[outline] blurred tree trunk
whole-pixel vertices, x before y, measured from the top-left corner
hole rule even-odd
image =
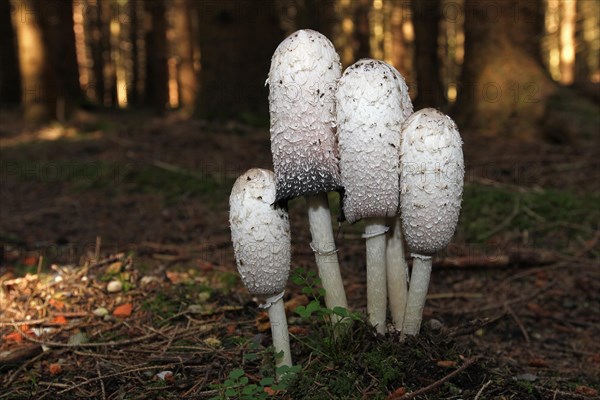
[[[138,10],[138,0],[129,0],[130,28],[130,36],[129,40],[131,44],[131,79],[127,87],[127,97],[129,106],[134,106],[138,104],[139,100],[138,96],[139,92],[138,83],[140,78],[139,75],[139,49],[138,45],[139,35]]]
[[[92,69],[95,83],[94,89],[96,101],[101,105],[105,105],[104,99],[105,97],[104,59],[104,43],[102,39],[103,33],[103,24],[101,0],[95,0],[95,3],[88,2],[89,7],[90,6],[88,14],[87,14],[91,20],[91,39],[90,43],[93,65]],[[96,6],[91,7],[92,3]]]
[[[165,111],[168,100],[168,77],[166,29],[167,25],[165,13],[165,4],[164,0],[145,0],[146,9],[150,17],[151,27],[146,36],[146,73],[145,96],[148,105],[152,107],[157,114],[162,115]]]
[[[355,47],[354,56],[355,60],[371,57],[370,40],[371,35],[370,30],[369,15],[371,8],[371,0],[356,0],[356,3],[354,11],[354,24],[355,22],[354,37]]]
[[[465,56],[456,106],[454,112],[459,127],[475,134],[490,135],[506,135],[526,139],[538,138],[540,131],[539,125],[545,113],[545,103],[548,97],[555,92],[557,86],[550,78],[542,63],[540,47],[540,41],[543,34],[543,1],[495,0],[466,0],[465,5]]]
[[[0,108],[12,105],[18,105],[21,100],[21,80],[19,70],[19,61],[17,56],[16,39],[15,34],[11,20],[11,5],[9,0],[0,0],[0,96]]]
[[[420,1],[412,1],[411,4],[415,37],[415,53],[417,77],[417,97],[415,100],[415,108],[418,109],[427,107],[442,108],[446,103],[440,75],[440,61],[438,55],[438,43],[440,16],[441,15],[440,0],[422,0]]]
[[[585,25],[586,13],[589,12],[587,1],[583,0],[576,1],[575,43],[576,47],[575,58],[575,71],[574,78],[576,84],[585,85],[589,82],[590,78],[589,58],[590,52],[589,45],[585,37]]]
[[[272,54],[283,37],[273,0],[261,1],[261,7],[257,7],[256,2],[251,0],[204,0],[196,3],[199,20],[200,47],[202,51],[200,81],[201,89],[196,114],[202,117],[219,118],[266,116],[268,109],[268,90],[264,87],[268,74]]]
[[[18,48],[22,88],[22,105],[25,118],[29,120],[36,121],[51,119],[56,117],[56,84],[49,60],[49,51],[44,40],[44,34],[39,21],[41,6],[41,0],[13,0],[12,4],[16,11],[13,15],[13,25],[15,26],[18,40]]]
[[[101,39],[104,64],[104,103],[114,107],[118,105],[117,96],[117,90],[116,86],[117,82],[116,75],[116,68],[115,61],[113,57],[113,40],[111,30],[111,24],[113,19],[112,10],[112,4],[111,0],[98,0],[101,7]]]
[[[57,88],[56,97],[57,107],[56,116],[62,121],[69,118],[77,104],[81,102],[82,94],[79,82],[79,72],[76,53],[73,14],[73,0],[45,0],[41,5],[41,14],[45,17],[40,19],[44,34],[44,41],[48,51],[48,62],[51,66]]]
[[[175,42],[176,40],[179,59],[178,68],[178,80],[180,91],[180,104],[183,111],[189,115],[194,112],[198,90],[197,73],[194,68],[194,50],[192,20],[192,6],[189,0],[173,0],[171,4],[174,14]]]

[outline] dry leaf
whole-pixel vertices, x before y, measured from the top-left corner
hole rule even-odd
[[[228,335],[233,335],[235,333],[236,329],[237,328],[235,324],[231,324],[233,325],[229,325],[226,327],[226,331]]]
[[[123,264],[121,261],[117,261],[112,263],[107,267],[106,272],[108,274],[117,274],[120,272],[123,265]]]
[[[406,393],[406,388],[402,387],[400,387],[393,392],[389,394],[386,400],[392,400],[405,395]]]
[[[542,358],[533,358],[529,360],[529,366],[536,367],[545,368],[543,367],[548,367],[548,365],[547,361]]]
[[[117,307],[113,312],[113,316],[121,318],[125,318],[130,316],[132,312],[132,305],[131,303],[127,303]]]
[[[62,315],[56,315],[50,322],[50,324],[56,324],[60,325],[65,324],[67,323],[67,319]]]
[[[304,327],[298,326],[290,326],[288,329],[289,333],[293,334],[294,335],[308,335],[308,329]]]
[[[53,298],[49,300],[49,305],[56,309],[57,310],[61,311],[65,309],[65,303],[59,300],[53,299]]]
[[[21,343],[23,340],[23,336],[18,332],[12,332],[14,333],[7,334],[3,336],[3,339],[7,341],[13,341],[17,343]]]
[[[49,365],[49,371],[51,375],[57,375],[61,373],[62,372],[62,368],[60,364],[54,363],[53,363]]]
[[[23,265],[28,266],[32,266],[37,265],[38,262],[36,257],[34,256],[28,256],[23,259]]]
[[[456,362],[455,361],[447,360],[442,360],[437,362],[437,366],[447,368],[456,366]]]
[[[587,386],[581,385],[580,385],[575,388],[575,393],[590,397],[594,397],[598,395],[598,390],[595,389]]]

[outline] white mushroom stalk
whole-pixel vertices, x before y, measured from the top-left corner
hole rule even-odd
[[[292,34],[280,44],[273,55],[268,79],[269,89],[269,104],[271,124],[270,133],[277,192],[276,201],[282,202],[301,196],[306,196],[312,241],[311,246],[315,254],[319,274],[325,293],[325,303],[328,308],[342,307],[348,308],[337,256],[327,192],[342,189],[335,135],[335,103],[334,95],[341,72],[339,58],[331,42],[324,35],[312,30],[301,30]]]
[[[379,333],[385,333],[386,301],[387,294],[386,281],[386,231],[385,218],[396,216],[399,204],[399,182],[398,169],[401,125],[407,114],[412,111],[412,106],[407,107],[406,103],[410,104],[407,87],[403,79],[395,69],[384,62],[370,59],[363,59],[348,67],[340,80],[336,96],[337,104],[337,121],[340,149],[340,163],[342,180],[345,190],[343,206],[345,216],[351,224],[365,218],[365,233],[367,257],[367,311],[369,320]]]
[[[388,298],[393,324],[396,331],[401,331],[403,326],[408,292],[408,267],[405,256],[400,215],[392,220],[391,228],[387,238],[386,246],[386,264],[387,278]]]
[[[403,229],[406,240],[413,257],[413,264],[403,328],[403,332],[408,335],[415,335],[419,332],[423,310],[429,285],[433,254],[442,249],[449,243],[453,235],[458,221],[462,198],[464,174],[464,163],[461,138],[456,125],[451,118],[432,108],[427,108],[414,113],[403,125],[401,152],[401,212]]]
[[[283,302],[284,289],[289,275],[291,238],[289,219],[286,211],[273,205],[275,201],[275,182],[273,172],[262,169],[251,169],[237,179],[230,194],[230,221],[231,233],[237,267],[244,284],[251,294],[266,297],[264,308],[268,309],[275,352],[284,354],[276,359],[276,367],[292,365],[287,322]]]

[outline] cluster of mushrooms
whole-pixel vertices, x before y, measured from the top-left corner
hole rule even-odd
[[[343,213],[348,222],[365,221],[367,284],[367,313],[369,322],[381,335],[386,332],[386,315],[388,298],[394,329],[405,335],[418,335],[429,284],[433,254],[446,246],[452,238],[459,216],[463,189],[464,167],[461,139],[454,121],[437,110],[427,108],[414,113],[407,86],[401,74],[391,65],[379,60],[361,59],[341,73],[341,64],[333,45],[324,35],[312,30],[301,30],[292,34],[279,45],[272,58],[269,78],[270,131],[274,170],[251,169],[236,180],[230,198],[230,223],[236,263],[243,282],[251,294],[266,297],[263,307],[268,309],[275,351],[284,355],[277,360],[277,366],[292,365],[283,296],[291,261],[291,234],[286,202],[301,195],[306,198],[313,249],[328,308],[348,307],[338,261],[327,194],[331,191],[341,191]],[[411,252],[413,265],[410,281],[404,253],[404,240]]]

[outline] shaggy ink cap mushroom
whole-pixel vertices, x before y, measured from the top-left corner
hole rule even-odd
[[[341,189],[341,184],[335,135],[335,91],[341,72],[339,57],[331,41],[318,32],[311,30],[299,30],[280,43],[273,55],[267,84],[269,85],[270,133],[277,193],[276,200],[278,202],[306,195],[312,195]]]
[[[412,104],[408,96],[408,89],[401,75],[392,67],[384,62],[370,59],[362,59],[346,69],[340,81],[336,95],[337,105],[337,120],[340,150],[340,164],[342,180],[345,189],[343,211],[350,224],[365,218],[366,259],[367,279],[367,310],[369,321],[376,329],[378,333],[385,333],[387,285],[386,280],[386,233],[388,229],[385,225],[385,217],[392,217],[397,214],[399,203],[399,156],[401,124],[412,111]]]
[[[399,203],[399,179],[398,170],[400,143],[400,132],[402,123],[413,111],[406,83],[397,70],[385,62],[371,59],[362,59],[346,69],[339,83],[337,94],[337,117],[340,151],[340,163],[342,179],[345,191],[344,204],[344,213],[350,224],[362,218],[375,217],[392,217],[397,214]]]
[[[272,296],[280,293],[284,290],[289,274],[291,237],[289,219],[286,211],[273,205],[275,201],[275,193],[274,176],[272,172],[264,169],[250,169],[236,180],[233,186],[230,198],[230,225],[235,257],[239,273],[244,284],[251,294],[258,295]]]
[[[401,151],[401,211],[404,235],[411,252],[422,255],[430,255],[444,248],[450,241],[454,233],[459,217],[462,198],[464,174],[464,163],[461,138],[456,125],[452,119],[439,111],[431,108],[426,108],[415,113],[408,118],[403,125]]]

